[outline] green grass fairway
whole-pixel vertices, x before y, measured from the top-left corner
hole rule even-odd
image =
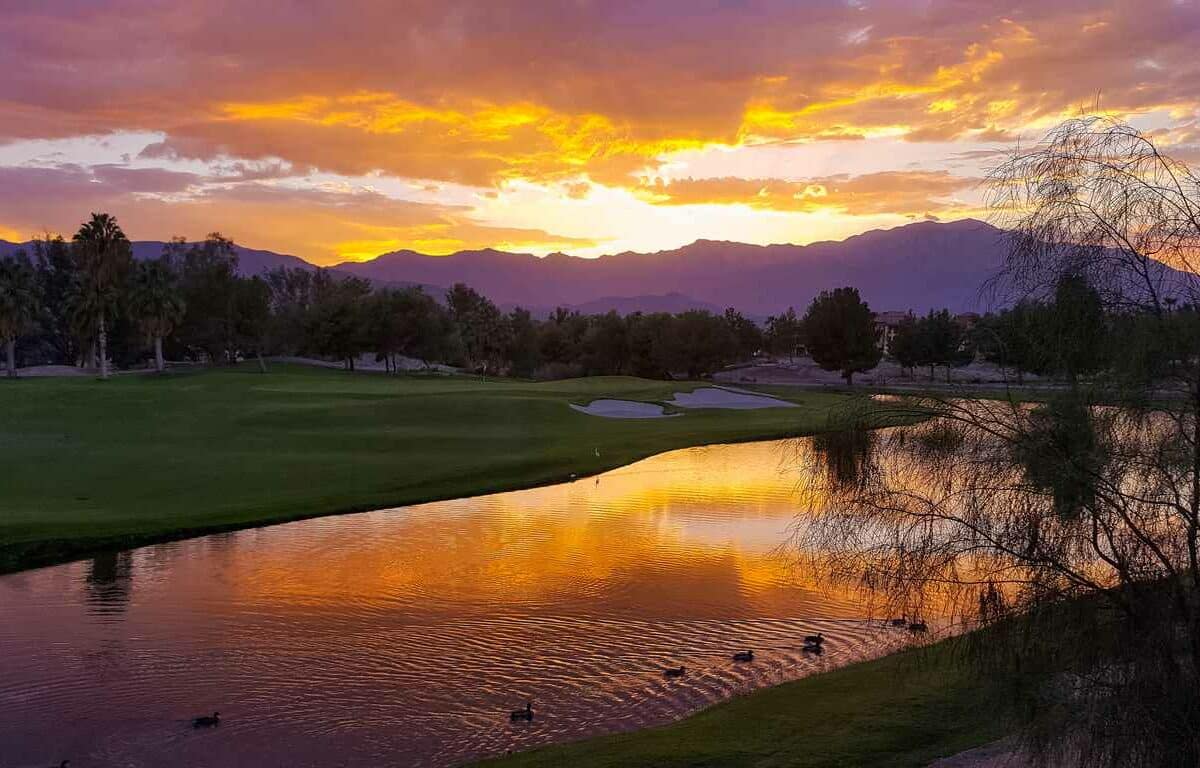
[[[939,757],[953,754],[1005,737],[1005,709],[990,692],[959,671],[945,645],[902,653],[762,690],[710,708],[672,725],[540,749],[478,764],[480,768],[699,768],[919,768]]]
[[[805,434],[826,428],[829,415],[847,403],[846,395],[795,391],[787,396],[804,408],[748,411],[690,411],[677,419],[611,420],[574,412],[567,404],[608,397],[657,401],[700,385],[621,378],[592,378],[549,383],[367,374],[275,365],[265,376],[252,366],[162,377],[124,375],[104,383],[88,378],[0,381],[0,459],[4,480],[0,501],[0,572],[58,562],[94,551],[325,514],[390,506],[526,487],[609,469],[659,452],[686,446]]]

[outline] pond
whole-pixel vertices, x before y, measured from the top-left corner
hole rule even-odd
[[[807,493],[798,454],[809,449],[808,441],[778,441],[688,449],[666,453],[601,475],[557,486],[286,524],[106,555],[85,561],[0,577],[0,766],[45,765],[69,758],[73,766],[442,766],[546,743],[669,721],[744,691],[799,677],[878,653],[903,642],[902,633],[867,622],[856,600],[819,589],[778,550],[794,517],[820,502]],[[805,655],[801,637],[817,631],[829,638],[822,657]],[[223,722],[216,729],[194,730],[190,718],[217,710]],[[508,712],[533,701],[533,723],[509,723]],[[756,661],[737,665],[730,654],[750,648]],[[663,669],[683,665],[688,672],[680,679],[664,678]]]

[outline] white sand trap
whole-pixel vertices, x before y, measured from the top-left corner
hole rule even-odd
[[[722,388],[708,387],[698,389],[690,393],[676,393],[670,404],[679,407],[697,409],[741,409],[786,408],[797,407],[796,404],[776,398],[751,392]]]
[[[796,404],[776,398],[751,392],[729,388],[706,387],[687,393],[677,392],[669,403],[674,406],[693,409],[729,409],[742,410],[768,408],[796,408]],[[586,406],[570,405],[572,409],[591,415],[609,418],[637,419],[654,418],[668,418],[681,415],[677,413],[667,415],[660,404],[611,399],[594,400]]]
[[[661,418],[671,418],[682,414],[665,414],[662,406],[658,404],[614,399],[598,399],[585,406],[570,404],[571,409],[591,415],[609,418],[636,419]]]

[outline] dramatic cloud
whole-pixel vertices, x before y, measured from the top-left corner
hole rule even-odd
[[[361,190],[339,191],[271,186],[256,182],[216,186],[192,174],[96,167],[67,166],[56,168],[0,168],[0,205],[4,218],[4,232],[8,239],[22,240],[43,232],[71,234],[89,211],[112,211],[134,239],[166,239],[179,234],[195,240],[216,229],[243,245],[273,249],[325,264],[350,259],[363,259],[403,247],[436,254],[497,245],[512,248],[567,249],[591,246],[588,239],[555,236],[536,229],[480,225],[469,218],[463,208],[394,200],[375,192]],[[154,186],[161,195],[144,191]]]
[[[859,215],[884,213],[921,214],[967,208],[963,201],[953,199],[957,193],[977,187],[980,180],[953,176],[946,171],[914,172],[883,172],[853,177],[842,175],[799,181],[733,178],[679,179],[667,184],[660,182],[642,187],[641,191],[655,202],[676,205],[701,204],[737,204],[772,210],[813,212],[825,210],[854,213]]]
[[[391,0],[206,0],[0,0],[6,33],[0,56],[0,144],[87,136],[156,135],[134,152],[125,178],[109,159],[81,158],[95,182],[156,198],[155,205],[198,205],[193,180],[169,172],[296,184],[318,176],[381,179],[432,190],[422,202],[444,204],[435,184],[474,189],[474,200],[504,199],[515,185],[538,185],[545,205],[561,197],[587,204],[584,223],[616,219],[597,207],[614,198],[598,191],[627,189],[648,207],[731,203],[771,212],[838,211],[841,216],[955,214],[984,154],[1021,137],[1032,138],[1062,116],[1097,107],[1140,121],[1183,154],[1194,157],[1200,106],[1200,4],[1197,0],[1017,0],[999,5],[981,0],[734,0],[412,0],[399,6]],[[777,170],[707,175],[684,159],[728,152],[733,165],[765,145],[776,146]],[[875,145],[896,142],[886,163],[850,171],[837,165],[853,145]],[[450,215],[467,228],[477,212],[465,197]],[[614,228],[582,238],[627,242],[635,234]],[[921,145],[957,145],[933,159]],[[0,211],[0,228],[19,224],[9,211]],[[767,236],[753,224],[744,239]],[[169,175],[139,173],[156,165]]]

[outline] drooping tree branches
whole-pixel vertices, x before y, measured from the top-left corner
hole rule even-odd
[[[1200,535],[1200,284],[1200,188],[1193,173],[1131,127],[1103,117],[1065,122],[1034,147],[1016,151],[990,174],[996,219],[1008,232],[1007,262],[991,288],[1004,298],[1045,300],[1055,307],[1022,342],[1039,348],[1021,351],[1064,370],[1067,380],[1038,403],[927,395],[885,405],[932,417],[920,426],[877,438],[873,457],[857,460],[854,482],[846,482],[817,445],[810,474],[824,501],[819,511],[796,522],[795,543],[828,580],[860,588],[889,613],[940,616],[948,627],[985,628],[968,643],[988,674],[1011,682],[1028,745],[1036,757],[1069,765],[1197,765],[1200,755]],[[881,404],[864,400],[863,424],[874,418]],[[1094,365],[1101,352],[1109,362],[1103,372]],[[1098,324],[1112,323],[1099,342]]]

